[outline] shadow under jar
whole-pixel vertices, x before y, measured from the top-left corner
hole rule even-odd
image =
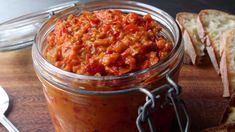
[[[173,81],[177,82],[184,54],[180,31],[174,19],[165,12],[155,7],[141,3],[128,1],[101,1],[99,2],[93,2],[80,5],[76,5],[57,14],[52,16],[40,29],[37,34],[33,45],[32,54],[35,71],[43,85],[43,90],[48,103],[49,110],[56,132],[63,132],[133,132],[154,129],[162,132],[170,130],[173,119],[175,116],[174,108],[169,98],[169,91],[173,89],[169,83]],[[118,76],[88,76],[67,72],[52,65],[43,56],[43,51],[46,46],[48,33],[53,30],[57,19],[65,19],[71,14],[78,15],[83,11],[90,11],[103,10],[105,9],[118,9],[125,13],[133,12],[142,15],[150,14],[154,20],[158,22],[162,27],[161,34],[171,41],[173,44],[173,48],[167,57],[156,64],[146,69]],[[153,127],[149,126],[148,121],[150,120]]]

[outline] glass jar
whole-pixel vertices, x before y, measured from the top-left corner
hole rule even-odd
[[[138,130],[141,131],[144,129],[150,129],[154,126],[156,130],[163,132],[168,131],[171,126],[174,115],[174,100],[169,96],[174,86],[177,81],[183,58],[183,45],[181,42],[181,34],[178,26],[172,17],[165,12],[155,7],[141,3],[129,1],[100,1],[76,5],[52,16],[49,20],[45,22],[36,35],[33,46],[32,53],[35,71],[43,86],[43,90],[48,103],[49,111],[56,131],[70,131],[93,132],[134,132]],[[163,28],[161,33],[174,43],[174,48],[166,58],[158,63],[146,69],[132,73],[127,74],[120,76],[90,76],[80,75],[64,71],[52,65],[43,57],[42,52],[46,45],[47,34],[54,29],[55,22],[58,18],[65,19],[69,14],[79,15],[83,10],[90,11],[100,10],[103,9],[118,9],[127,13],[134,12],[140,15],[150,14],[156,21],[160,23]],[[173,91],[174,95],[179,94],[177,90]],[[170,97],[173,102],[169,101]]]

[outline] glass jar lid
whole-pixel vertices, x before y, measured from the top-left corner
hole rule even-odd
[[[50,7],[44,10],[42,10],[28,14],[15,18],[12,19],[2,23],[0,23],[0,51],[9,51],[27,47],[28,46],[32,45],[34,37],[37,31],[46,20],[56,13],[68,8],[74,6],[79,2],[77,1],[72,1],[64,3],[54,6]]]

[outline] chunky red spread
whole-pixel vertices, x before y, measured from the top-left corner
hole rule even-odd
[[[101,11],[88,12],[84,12],[77,16],[71,15],[65,20],[58,20],[53,31],[48,34],[47,43],[44,53],[45,58],[51,63],[60,68],[67,71],[79,74],[86,75],[104,76],[109,75],[121,75],[143,69],[151,66],[157,63],[167,55],[171,51],[173,46],[172,43],[160,34],[162,28],[150,15],[140,16],[134,13],[124,13],[118,10],[99,10]]]

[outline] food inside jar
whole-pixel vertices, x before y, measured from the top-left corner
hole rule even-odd
[[[60,19],[55,23],[55,29],[48,34],[46,47],[44,50],[44,57],[51,63],[57,67],[67,71],[83,75],[98,76],[120,75],[148,68],[166,57],[173,48],[172,42],[162,35],[161,36],[162,26],[149,15],[141,16],[135,13],[124,13],[119,10],[109,10],[102,10],[90,12],[86,11],[82,12],[79,16],[71,15],[64,20]]]

